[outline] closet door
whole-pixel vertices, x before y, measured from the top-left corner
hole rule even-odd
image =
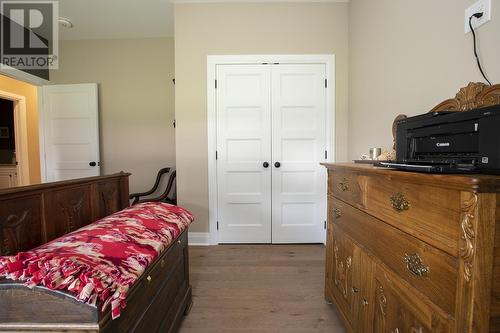
[[[216,92],[217,104],[217,141],[218,213],[219,243],[271,243],[271,121],[270,98],[270,67],[263,65],[217,65],[217,88]]]
[[[272,135],[273,139],[272,192],[272,243],[322,243],[325,239],[324,221],[326,220],[326,177],[325,168],[319,165],[325,161],[326,139],[326,89],[325,85],[326,69],[325,64],[295,64],[291,65],[272,65]]]

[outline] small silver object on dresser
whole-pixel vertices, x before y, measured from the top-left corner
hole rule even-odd
[[[369,153],[369,155],[370,159],[375,160],[382,154],[382,148],[370,148]]]

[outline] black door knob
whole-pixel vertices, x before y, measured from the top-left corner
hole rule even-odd
[[[281,166],[280,162],[275,162],[274,166],[277,168],[279,168]]]
[[[94,167],[98,164],[94,161],[93,161],[89,163],[89,166]]]
[[[268,168],[269,167],[269,163],[268,162],[264,162],[263,165],[264,168]]]

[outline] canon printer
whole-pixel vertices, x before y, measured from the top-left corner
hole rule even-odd
[[[500,174],[500,105],[497,105],[468,111],[456,112],[439,112],[429,113],[400,120],[397,124],[396,147],[396,161],[392,163],[381,163],[382,166],[415,171],[450,173],[480,173]]]

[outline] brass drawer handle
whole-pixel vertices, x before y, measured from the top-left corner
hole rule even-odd
[[[358,293],[359,291],[360,290],[356,287],[352,287],[352,292],[354,293]]]
[[[367,306],[369,304],[367,300],[366,299],[362,299],[361,303],[363,306]]]
[[[410,255],[409,254],[405,254],[404,258],[404,262],[405,262],[408,270],[415,275],[419,277],[421,277],[426,276],[429,270],[429,267],[425,265],[423,261],[420,256],[416,253]]]
[[[349,189],[349,182],[347,178],[344,178],[339,182],[338,187],[342,192],[348,191]]]
[[[181,240],[179,240],[176,242],[180,245],[181,244]]]
[[[396,193],[390,197],[390,202],[394,210],[398,212],[402,212],[407,210],[410,209],[411,205],[410,201],[406,198],[404,194],[400,192]]]
[[[333,211],[335,218],[337,218],[337,219],[341,217],[342,215],[341,210],[338,208],[334,208]]]
[[[152,280],[151,276],[147,276],[147,278],[146,278],[149,284]]]

